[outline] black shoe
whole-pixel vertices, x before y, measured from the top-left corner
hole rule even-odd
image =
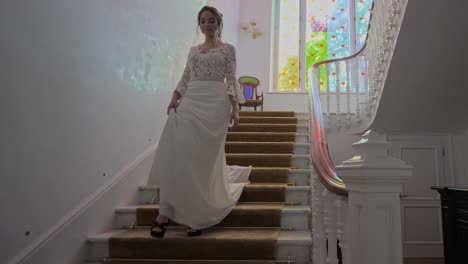
[[[156,220],[151,227],[150,231],[150,235],[153,237],[159,238],[163,238],[166,232],[166,225],[169,223],[158,223]],[[152,229],[159,228],[159,231],[154,230]]]
[[[200,229],[195,229],[187,228],[187,230],[186,231],[188,236],[191,237],[198,236],[202,234],[202,230]]]

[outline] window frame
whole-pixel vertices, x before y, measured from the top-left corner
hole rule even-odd
[[[305,80],[306,74],[306,54],[306,37],[307,11],[307,0],[298,0],[300,9],[299,12],[299,30],[300,34],[299,39],[299,80],[299,89],[296,91],[279,91],[279,39],[280,15],[280,0],[273,0],[272,3],[273,16],[272,14],[273,26],[273,46],[271,59],[273,59],[271,70],[270,78],[273,84],[270,89],[270,92],[277,93],[307,93]],[[355,4],[356,0],[348,0],[349,4],[350,34],[350,54],[354,54],[356,51],[356,45],[358,40],[356,22],[356,9]],[[350,22],[354,20],[354,24]]]

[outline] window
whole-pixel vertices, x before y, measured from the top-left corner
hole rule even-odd
[[[275,6],[276,38],[276,52],[274,74],[276,91],[285,92],[295,92],[309,90],[309,85],[307,75],[309,68],[314,64],[321,61],[345,57],[353,54],[362,47],[366,36],[372,0],[276,0]],[[336,69],[331,68],[330,74],[336,73]],[[336,87],[330,87],[332,91],[337,91]],[[323,79],[327,72],[323,71]]]

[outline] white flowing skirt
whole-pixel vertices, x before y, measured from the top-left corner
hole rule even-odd
[[[156,151],[148,183],[150,185],[160,185],[160,214],[168,217],[175,222],[196,229],[206,228],[217,224],[227,216],[236,204],[245,185],[249,183],[248,178],[253,167],[227,166],[224,149],[229,122],[230,104],[224,83],[217,81],[191,81],[175,112],[171,110],[160,138],[158,147]]]

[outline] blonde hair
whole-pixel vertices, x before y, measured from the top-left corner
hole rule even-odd
[[[221,40],[222,36],[223,24],[223,16],[221,12],[217,9],[215,7],[209,6],[203,6],[199,12],[198,11],[197,20],[197,29],[199,28],[201,15],[204,11],[209,11],[215,16],[218,26],[218,28],[215,36],[217,40]]]

